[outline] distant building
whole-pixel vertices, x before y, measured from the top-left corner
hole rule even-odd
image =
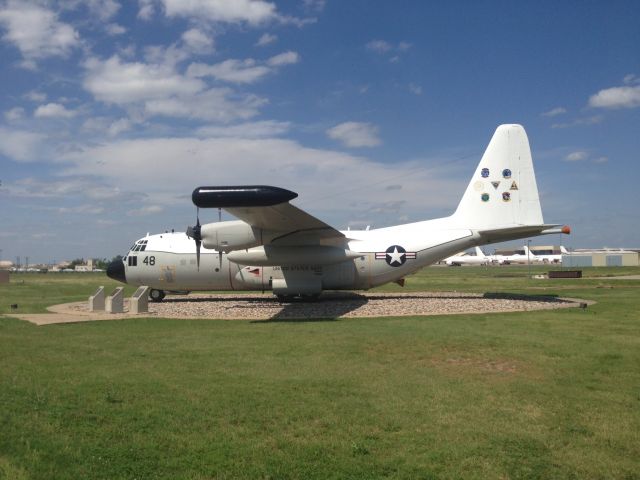
[[[562,255],[562,263],[563,267],[600,267],[607,266],[611,267],[620,266],[640,266],[640,255],[637,251],[618,249],[578,249],[568,254]]]

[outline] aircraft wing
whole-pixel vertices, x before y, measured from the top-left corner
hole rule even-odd
[[[282,235],[276,239],[282,239],[294,236],[316,236],[319,238],[344,238],[343,234],[334,228],[286,201],[272,206],[256,207],[245,207],[225,208],[229,213],[244,221],[252,226],[267,230],[282,232]]]
[[[239,186],[235,187],[198,187],[192,194],[193,203],[197,206],[203,208],[222,208],[239,219],[254,227],[279,234],[271,241],[292,240],[298,238],[307,240],[333,238],[344,238],[343,234],[334,228],[288,202],[297,197],[297,193],[277,187],[265,186]]]

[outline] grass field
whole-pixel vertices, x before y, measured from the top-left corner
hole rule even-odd
[[[429,268],[409,279],[404,290],[503,292],[568,296],[597,301],[590,308],[502,314],[272,322],[140,319],[38,327],[12,318],[0,318],[0,479],[175,479],[280,478],[551,479],[640,479],[640,280],[613,280],[606,276],[640,273],[638,268],[583,268],[586,278],[578,280],[534,280],[527,277],[527,267],[459,268]],[[47,305],[86,299],[98,285],[115,286],[110,280],[93,274],[40,275],[13,275],[9,284],[0,285],[0,313],[10,313],[9,304],[18,304],[20,313],[42,312]],[[403,290],[395,286],[383,290]]]

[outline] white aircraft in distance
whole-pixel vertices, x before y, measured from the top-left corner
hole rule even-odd
[[[448,257],[444,259],[444,263],[449,266],[476,265],[486,265],[492,262],[492,258],[484,254],[480,247],[475,246],[475,255],[459,254]]]
[[[184,233],[165,233],[147,236],[136,241],[124,259],[110,263],[107,273],[109,277],[131,284],[150,286],[150,299],[159,301],[169,292],[182,292],[216,290],[271,290],[282,302],[297,298],[316,298],[324,290],[352,290],[367,289],[390,282],[404,284],[404,277],[460,251],[476,246],[545,234],[570,233],[570,227],[544,223],[527,135],[521,125],[501,125],[496,130],[455,212],[448,217],[364,231],[339,231],[289,203],[298,194],[281,188],[266,186],[198,187],[193,191],[192,199],[197,208],[222,208],[240,220],[202,224],[198,221]]]
[[[539,263],[543,262],[541,258],[536,255],[525,245],[523,248],[523,253],[517,252],[511,255],[494,255],[493,257],[496,263],[501,265],[518,264]]]
[[[541,254],[539,253],[535,254],[538,261],[542,263],[549,264],[562,264],[562,255],[569,255],[569,253],[564,246],[560,246],[561,254]]]

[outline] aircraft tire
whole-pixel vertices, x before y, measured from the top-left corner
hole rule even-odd
[[[160,302],[164,299],[165,295],[165,292],[161,290],[155,289],[151,289],[149,293],[149,298],[154,302]]]

